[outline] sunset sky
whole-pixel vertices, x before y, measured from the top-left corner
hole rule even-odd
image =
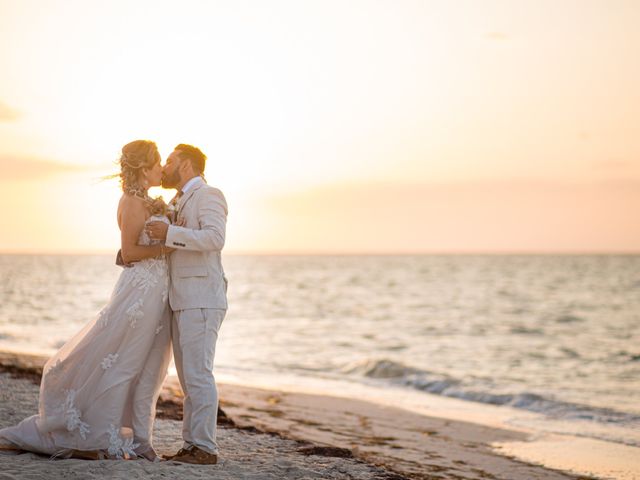
[[[3,194],[0,252],[114,252],[120,239],[114,215],[120,193],[117,181],[100,181],[101,176],[118,171],[114,163],[122,145],[140,137],[157,141],[164,159],[178,142],[196,144],[209,156],[206,179],[226,194],[230,209],[226,252],[242,253],[617,252],[640,252],[640,2],[634,0],[376,1],[98,1],[0,0],[0,188]],[[157,189],[168,200],[173,193]]]

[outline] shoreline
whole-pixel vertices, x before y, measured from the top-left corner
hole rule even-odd
[[[234,384],[218,383],[220,394],[219,426],[253,435],[269,435],[283,442],[290,441],[299,443],[298,455],[312,455],[336,459],[351,459],[362,462],[387,472],[390,478],[405,478],[422,480],[453,478],[474,480],[507,478],[511,480],[548,479],[584,479],[596,477],[560,471],[519,460],[509,454],[499,454],[495,445],[528,444],[529,435],[521,431],[426,415],[362,400],[252,387]],[[46,357],[34,355],[0,351],[0,372],[8,373],[17,381],[26,380],[37,386]],[[182,393],[175,377],[167,377],[157,407],[157,419],[176,423],[182,419]]]

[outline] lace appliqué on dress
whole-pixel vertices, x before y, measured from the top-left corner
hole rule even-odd
[[[122,459],[126,456],[130,458],[135,458],[136,456],[134,449],[141,445],[138,443],[134,443],[132,437],[124,439],[119,435],[119,429],[112,424],[109,424],[109,437],[110,435],[108,451],[109,455],[114,456],[118,459]]]
[[[102,369],[105,370],[109,369],[114,364],[118,357],[120,355],[116,353],[117,354],[109,354],[102,360],[101,365]]]
[[[142,310],[143,303],[143,299],[141,298],[137,301],[126,310],[126,315],[129,322],[131,328],[135,328],[136,323],[138,320],[143,318],[144,314]]]
[[[158,280],[156,273],[151,269],[158,270],[155,260],[150,259],[144,264],[140,264],[133,267],[132,272],[133,277],[131,281],[132,285],[137,287],[147,293],[149,289],[157,284]]]
[[[63,406],[63,410],[66,422],[67,430],[71,432],[77,430],[82,439],[85,439],[90,430],[88,424],[82,421],[80,411],[74,406],[76,391],[74,390],[68,390],[66,400]]]
[[[102,328],[106,327],[109,321],[108,314],[107,316],[108,308],[109,307],[104,307],[99,313],[98,315],[97,322]]]
[[[162,292],[162,302],[166,302],[168,298],[169,286],[169,278],[168,273],[165,273],[164,288]]]

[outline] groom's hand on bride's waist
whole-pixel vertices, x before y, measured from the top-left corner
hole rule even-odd
[[[167,223],[159,221],[154,221],[147,224],[145,228],[149,237],[154,240],[159,240],[163,241],[166,240],[167,233],[169,225]]]
[[[122,256],[121,249],[119,249],[116,256],[116,262],[115,262],[117,266],[121,266],[126,268],[134,266],[133,265],[133,263],[125,263]]]

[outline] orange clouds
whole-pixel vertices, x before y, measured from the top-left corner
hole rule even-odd
[[[0,121],[12,121],[18,119],[20,116],[19,112],[6,104],[0,101]]]
[[[64,164],[53,161],[37,158],[13,156],[14,155],[0,155],[0,166],[1,178],[3,181],[24,180],[31,180],[41,178],[45,178],[55,174],[75,172],[88,170],[88,167],[75,165]]]
[[[313,252],[335,251],[369,253],[392,252],[627,252],[640,250],[640,224],[632,219],[640,207],[640,181],[619,181],[586,183],[544,182],[515,180],[509,181],[403,185],[398,184],[346,185],[322,188],[302,193],[282,196],[271,201],[269,207],[276,221],[273,232],[264,232],[266,250]]]

